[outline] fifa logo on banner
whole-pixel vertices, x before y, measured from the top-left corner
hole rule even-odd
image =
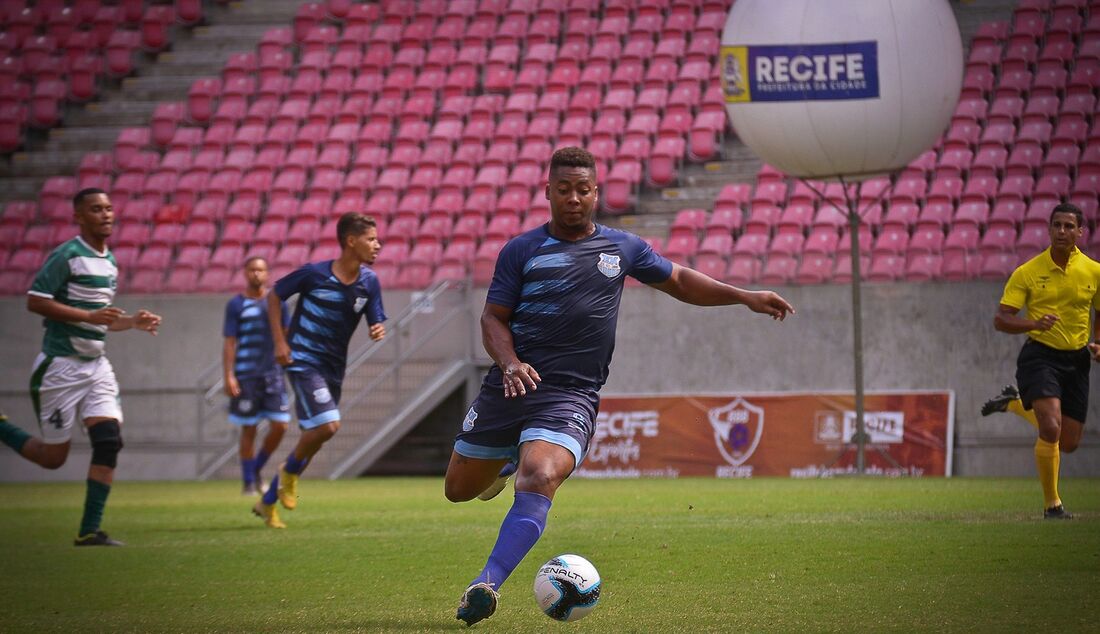
[[[764,409],[754,405],[740,397],[730,403],[722,407],[709,410],[708,415],[715,443],[724,460],[734,467],[740,467],[754,452],[760,441],[764,424]]]
[[[720,52],[720,74],[726,103],[874,99],[880,97],[876,41],[840,43],[742,46],[723,46]],[[742,75],[747,73],[747,82]]]

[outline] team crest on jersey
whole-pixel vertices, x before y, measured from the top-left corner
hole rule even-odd
[[[475,419],[479,416],[475,409],[471,407],[466,416],[464,420],[462,425],[463,431],[468,432],[472,430],[474,426]]]
[[[621,273],[620,260],[620,256],[600,253],[597,265],[598,270],[604,275],[609,278],[615,278]]]
[[[315,401],[319,404],[326,404],[332,400],[332,395],[327,387],[322,387],[314,390],[313,395]]]
[[[362,311],[363,308],[367,301],[367,297],[357,297],[354,304],[354,312],[358,313]]]

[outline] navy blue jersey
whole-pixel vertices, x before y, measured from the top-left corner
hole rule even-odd
[[[360,314],[371,325],[385,321],[379,279],[373,271],[362,265],[357,281],[345,285],[332,274],[332,260],[305,264],[275,283],[274,292],[284,300],[295,294],[300,295],[291,323],[288,340],[293,362],[287,371],[295,372],[295,366],[307,366],[320,372],[325,379],[337,385],[342,383],[345,369],[349,342],[359,322]]]
[[[655,253],[646,242],[633,234],[597,225],[593,234],[576,242],[563,241],[553,238],[545,225],[513,238],[500,252],[486,302],[512,309],[510,327],[518,359],[532,366],[549,385],[599,388],[605,382],[613,352],[618,312],[625,276],[630,275],[645,283],[657,283],[669,279],[672,263]],[[501,370],[494,365],[485,380],[488,385],[501,385]]]
[[[279,367],[275,361],[272,337],[268,317],[267,298],[254,299],[238,294],[227,303],[223,328],[223,336],[236,338],[236,352],[234,362],[234,373],[237,378],[248,378],[264,376],[278,371]],[[284,328],[289,324],[289,316],[285,303],[283,306]]]

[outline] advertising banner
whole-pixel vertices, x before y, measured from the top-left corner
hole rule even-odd
[[[856,473],[856,419],[853,393],[789,393],[783,394],[620,396],[604,396],[601,401],[596,433],[586,457],[575,474],[583,478],[703,476],[744,478],[753,476],[820,477]],[[865,394],[865,473],[892,476],[950,476],[951,469],[954,405],[954,393],[949,391],[902,391]]]

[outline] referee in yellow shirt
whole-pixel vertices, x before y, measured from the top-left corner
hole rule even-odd
[[[1019,400],[1015,400],[1016,390],[1009,385],[1001,396],[983,406],[983,412],[1011,410],[1027,418],[1038,428],[1039,437],[1035,445],[1036,461],[1045,499],[1044,518],[1068,520],[1072,516],[1064,508],[1057,492],[1060,451],[1073,452],[1079,444],[1088,407],[1090,360],[1100,363],[1100,320],[1093,319],[1090,338],[1090,318],[1094,310],[1100,310],[1100,264],[1077,249],[1076,244],[1083,234],[1084,217],[1080,209],[1069,203],[1058,205],[1052,210],[1049,227],[1051,246],[1016,269],[1007,282],[994,321],[994,327],[999,331],[1011,334],[1027,333],[1028,337],[1018,356],[1016,376]],[[1026,318],[1017,315],[1026,306]]]

